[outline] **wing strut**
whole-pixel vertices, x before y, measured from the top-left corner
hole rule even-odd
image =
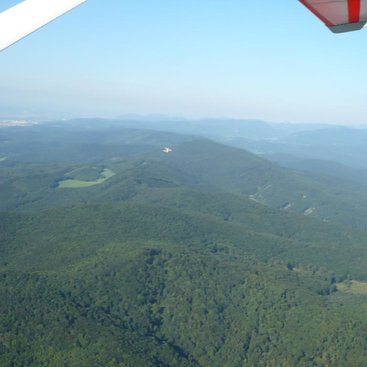
[[[88,0],[25,0],[1,13],[0,14],[0,51],[1,51],[23,38],[52,21],[81,4]]]

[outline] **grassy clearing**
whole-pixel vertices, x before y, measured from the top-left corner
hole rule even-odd
[[[84,188],[93,186],[101,184],[107,180],[115,175],[115,173],[109,169],[105,168],[98,179],[94,181],[85,181],[70,179],[64,180],[59,182],[58,188]]]
[[[356,294],[360,294],[367,295],[367,282],[361,282],[353,280],[351,281],[345,282],[337,284],[337,289],[340,291],[348,293]]]

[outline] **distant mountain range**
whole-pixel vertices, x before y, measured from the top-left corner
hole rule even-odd
[[[289,161],[320,160],[336,162],[358,170],[367,169],[367,163],[365,159],[367,131],[366,126],[354,127],[339,126],[320,124],[269,123],[264,121],[253,120],[217,119],[187,120],[180,118],[173,118],[154,116],[147,118],[133,115],[127,116],[120,120],[86,119],[69,120],[61,122],[69,126],[76,124],[80,127],[89,128],[97,127],[102,123],[111,127],[116,126],[130,128],[166,131],[205,137],[225,144],[248,150],[256,154],[263,155],[268,159],[273,160],[281,164],[285,164]]]

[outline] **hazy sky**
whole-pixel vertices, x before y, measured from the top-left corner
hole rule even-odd
[[[90,0],[85,4],[0,54],[0,115],[85,116],[117,116],[130,113],[147,114],[156,113],[192,117],[230,117],[267,119],[272,121],[323,122],[353,124],[367,122],[366,83],[367,30],[343,35],[334,35],[296,0],[266,1],[235,0]],[[1,1],[0,11],[18,1]]]

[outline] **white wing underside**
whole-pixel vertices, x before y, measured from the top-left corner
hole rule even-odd
[[[25,0],[15,6],[1,13],[0,14],[0,51],[1,51],[40,28],[64,14],[70,10],[87,1],[88,0]]]

